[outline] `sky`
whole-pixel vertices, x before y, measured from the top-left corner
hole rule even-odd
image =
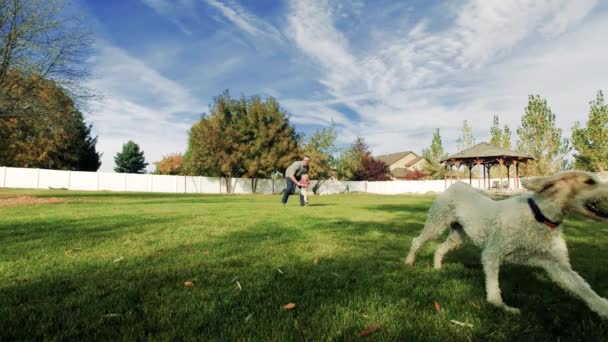
[[[569,137],[575,121],[586,122],[590,102],[599,90],[608,91],[608,2],[596,0],[538,0],[534,1],[484,0],[441,1],[431,0],[393,1],[249,0],[78,0],[77,4],[95,29],[95,52],[90,61],[94,75],[89,85],[102,95],[102,100],[92,104],[85,114],[98,138],[97,150],[103,153],[101,171],[112,171],[115,157],[129,139],[136,142],[145,153],[149,171],[154,170],[154,162],[171,153],[182,153],[187,149],[188,129],[208,110],[213,98],[228,89],[233,96],[271,96],[277,99],[298,131],[308,135],[335,122],[338,133],[337,144],[345,148],[358,136],[364,137],[375,155],[410,150],[420,154],[431,142],[433,131],[439,127],[445,151],[456,153],[456,140],[465,119],[470,122],[477,142],[488,141],[493,114],[499,116],[501,125],[510,125],[513,143],[530,94],[537,94],[546,99],[565,137]]]

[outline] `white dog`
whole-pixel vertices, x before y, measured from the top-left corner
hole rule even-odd
[[[499,268],[502,262],[509,262],[541,267],[546,270],[553,281],[582,299],[594,311],[604,318],[608,318],[608,301],[594,292],[584,279],[571,269],[566,244],[562,236],[561,221],[571,212],[576,211],[596,220],[608,221],[608,183],[600,183],[595,175],[584,172],[573,171],[561,173],[550,177],[536,177],[522,183],[524,187],[534,192],[530,195],[523,195],[495,202],[485,193],[461,182],[454,184],[436,199],[429,211],[429,215],[422,231],[418,237],[414,238],[405,263],[412,265],[415,260],[416,252],[427,240],[437,238],[449,227],[450,232],[446,241],[439,245],[434,255],[434,268],[441,269],[442,259],[446,253],[461,246],[466,238],[482,249],[481,259],[486,279],[487,302],[516,313],[520,310],[508,306],[503,303],[499,286]]]

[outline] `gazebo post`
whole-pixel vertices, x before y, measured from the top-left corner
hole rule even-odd
[[[502,166],[504,166],[504,157],[503,159],[502,157],[498,159],[499,163],[499,184],[498,188],[501,189],[502,187]]]
[[[510,180],[510,168],[511,164],[506,164],[507,170],[507,178],[509,186],[509,191],[511,187]]]
[[[459,181],[460,179],[459,175],[460,163],[462,163],[458,160],[455,161],[456,171],[456,176]]]
[[[515,174],[515,185],[516,189],[519,189],[519,183],[518,166],[518,160],[514,160],[513,162],[515,166],[516,173]]]
[[[481,161],[482,160],[478,159],[476,161],[477,166],[479,167],[480,171],[484,171],[483,170],[481,166]],[[481,188],[480,183],[481,178],[478,178],[478,188]],[[484,183],[485,181],[485,173],[484,175]]]
[[[469,170],[469,183],[472,187],[472,172],[473,164],[467,164],[467,166]]]
[[[488,165],[487,168],[488,178],[487,176],[488,180],[488,190],[491,190],[491,170],[492,164],[486,164]]]

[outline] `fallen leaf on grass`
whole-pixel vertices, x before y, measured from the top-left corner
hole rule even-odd
[[[440,313],[441,313],[442,309],[442,308],[439,302],[438,301],[434,301],[434,305],[437,312]]]
[[[235,282],[238,278],[238,276],[236,276],[229,282],[231,283]]]
[[[296,306],[296,304],[294,303],[289,303],[287,304],[283,306],[282,305],[282,309],[287,310],[291,310],[295,308]]]
[[[123,314],[112,313],[110,314],[106,314],[101,317],[108,318],[112,318],[121,317],[122,315]]]
[[[241,290],[242,292],[242,288],[239,282],[237,281],[236,280],[236,284],[240,291]]]
[[[248,322],[253,316],[253,314],[249,314],[245,319],[245,322]]]
[[[283,271],[280,270],[282,269],[276,268],[279,273],[282,274],[283,274]]]
[[[80,248],[72,248],[74,249],[71,249],[64,251],[65,256],[66,255],[70,255],[78,252],[82,249]]]
[[[451,323],[461,326],[466,327],[471,327],[472,329],[473,325],[471,324],[470,324],[454,320],[450,320]]]
[[[120,261],[124,259],[125,258],[121,256],[121,257],[118,258],[113,261],[115,263]]]
[[[330,274],[334,275],[334,276],[339,278],[341,276],[339,274],[331,272],[333,273]]]
[[[376,324],[364,330],[361,331],[356,335],[360,337],[368,336],[374,333],[378,330],[380,329],[380,325]]]
[[[195,284],[191,281],[186,281],[185,283],[184,281],[184,286],[187,287],[193,287],[194,285]]]
[[[314,266],[315,265],[318,265],[319,260],[318,257],[315,257],[313,261]]]

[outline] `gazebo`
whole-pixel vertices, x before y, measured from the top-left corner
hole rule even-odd
[[[519,188],[519,165],[522,163],[526,165],[529,160],[535,159],[528,155],[497,146],[484,142],[459,152],[440,161],[443,165],[451,171],[455,165],[457,178],[460,179],[458,171],[461,165],[465,165],[469,170],[469,182],[472,186],[472,169],[475,165],[479,166],[483,166],[483,172],[484,186],[491,190],[490,177],[490,170],[494,165],[505,166],[507,170],[507,178],[510,185],[510,180],[509,171],[511,166],[515,166],[515,188]],[[446,171],[445,182],[447,189],[447,173]],[[486,181],[486,173],[487,175],[487,184]]]

